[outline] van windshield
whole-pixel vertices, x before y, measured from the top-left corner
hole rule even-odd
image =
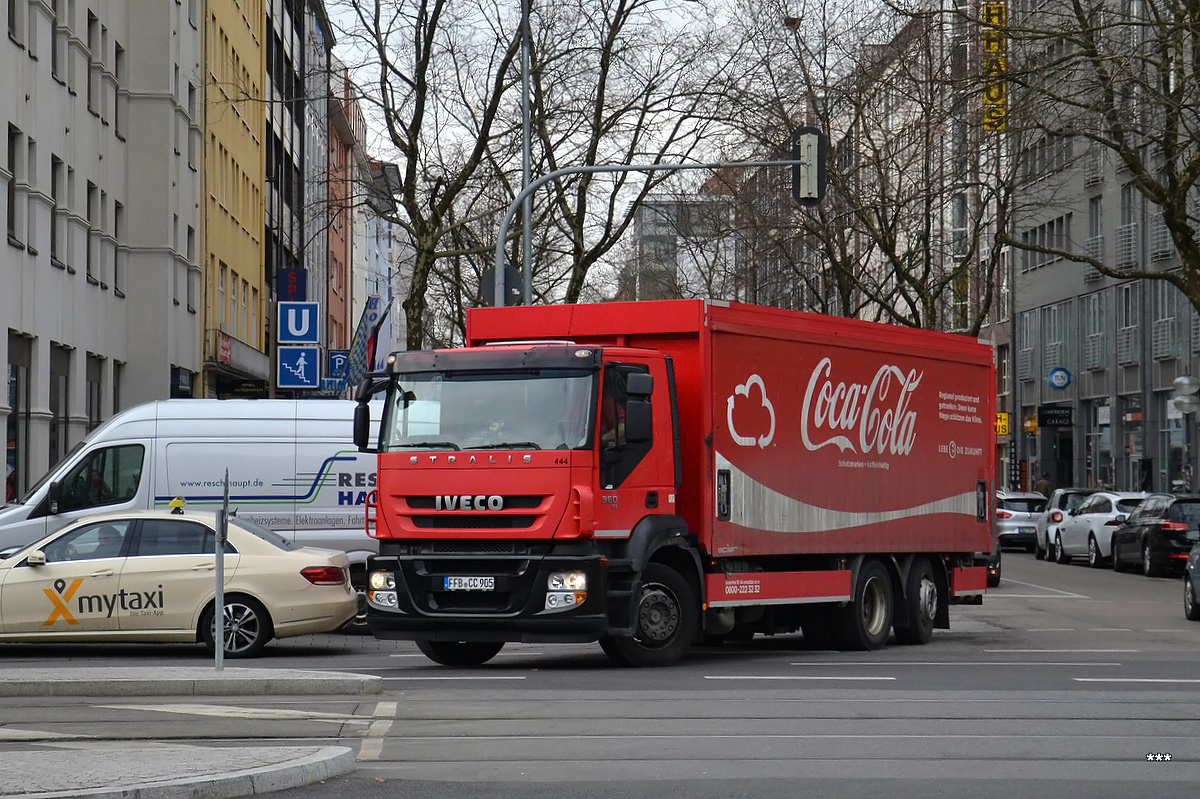
[[[562,449],[591,448],[595,415],[596,377],[594,370],[543,369],[404,373],[397,376],[398,384],[385,408],[380,439],[380,451],[516,449]]]
[[[13,500],[12,504],[27,504],[40,489],[52,478],[61,471],[62,464],[70,462],[75,456],[90,440],[91,433],[77,443],[72,448],[55,466],[47,470],[26,492],[22,497]]]

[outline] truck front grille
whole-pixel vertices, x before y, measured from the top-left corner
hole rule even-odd
[[[480,515],[456,514],[454,515],[424,515],[411,517],[413,526],[422,529],[521,529],[533,527],[537,517],[530,515],[512,515],[508,516],[491,514]]]

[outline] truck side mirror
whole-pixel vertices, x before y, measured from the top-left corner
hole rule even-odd
[[[626,379],[626,392],[629,397],[646,398],[650,397],[653,392],[653,377],[647,373],[637,372],[630,372]]]
[[[370,445],[371,421],[371,410],[368,402],[360,400],[354,409],[353,426],[353,441],[360,452],[376,452],[375,448]]]
[[[627,401],[625,423],[625,439],[628,444],[644,443],[652,440],[652,418],[651,403],[646,399],[635,398],[631,396]]]

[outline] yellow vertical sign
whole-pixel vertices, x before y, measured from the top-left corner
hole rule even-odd
[[[1006,436],[1010,435],[1010,418],[1008,412],[997,412],[995,426],[997,436]]]
[[[983,128],[990,131],[1002,131],[1006,129],[1007,100],[1007,38],[1006,34],[1007,16],[1007,3],[983,3],[982,18],[983,25],[981,49],[981,71],[983,79]]]

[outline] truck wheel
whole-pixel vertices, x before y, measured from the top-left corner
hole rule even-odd
[[[903,644],[923,645],[931,640],[939,598],[937,585],[934,579],[933,569],[926,558],[921,557],[914,562],[906,581],[906,591],[905,601],[908,623],[894,625],[897,642]]]
[[[646,569],[635,616],[636,625],[633,637],[605,636],[599,641],[603,651],[616,662],[630,666],[663,666],[672,664],[681,659],[690,645],[698,623],[698,610],[693,591],[685,579],[677,572],[663,564],[651,563]]]
[[[891,630],[892,616],[893,588],[886,568],[879,561],[865,560],[859,571],[852,601],[835,614],[835,634],[841,649],[851,651],[874,650],[884,645]]]
[[[443,666],[476,666],[485,663],[494,657],[504,646],[504,642],[462,642],[417,640],[416,643],[419,650],[429,659]]]

